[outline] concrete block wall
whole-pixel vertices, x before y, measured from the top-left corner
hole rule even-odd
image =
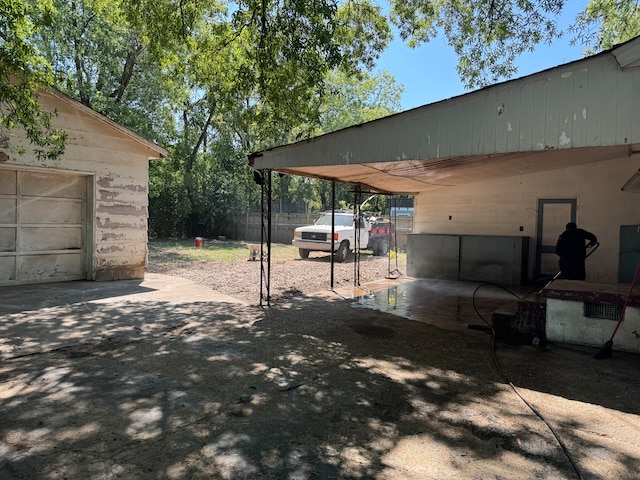
[[[548,340],[565,343],[601,347],[611,336],[617,324],[617,320],[600,319],[588,318],[584,316],[584,302],[574,301],[546,298],[546,335]],[[627,307],[624,319],[614,338],[614,350],[619,350],[640,353],[640,307]]]
[[[448,186],[420,193],[415,198],[415,207],[413,232],[446,235],[529,236],[529,278],[532,278],[535,262],[538,199],[553,198],[577,198],[577,222],[579,226],[595,233],[600,241],[600,248],[588,261],[587,280],[608,283],[617,282],[620,225],[640,225],[640,211],[637,207],[639,194],[621,191],[621,187],[640,166],[640,156],[633,155],[541,172],[528,173],[524,167],[520,175],[469,184]]]

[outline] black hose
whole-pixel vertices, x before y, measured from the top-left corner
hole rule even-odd
[[[546,425],[553,435],[562,449],[565,455],[571,464],[579,480],[584,480],[576,463],[572,457],[568,449],[558,434],[552,426],[537,409],[526,400],[510,380],[499,363],[496,352],[496,336],[495,331],[492,326],[480,313],[475,302],[476,294],[480,288],[487,286],[494,286],[503,289],[518,299],[523,299],[512,291],[505,287],[495,283],[488,282],[478,285],[474,291],[472,297],[472,301],[475,312],[483,322],[487,325],[491,332],[492,338],[492,357],[496,368],[505,381],[511,388],[514,392],[533,413]]]

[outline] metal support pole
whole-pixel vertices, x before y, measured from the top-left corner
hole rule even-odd
[[[392,226],[393,249],[391,247],[391,243],[389,243],[388,268],[387,279],[395,279],[402,275],[398,268],[398,256],[397,233],[397,198],[395,196],[388,200],[389,210],[389,216]],[[395,269],[391,270],[391,257],[392,249],[395,257]],[[391,228],[389,232],[391,234]]]
[[[335,236],[335,181],[332,181],[331,196],[332,219],[331,228],[331,244],[333,245],[334,240]],[[330,290],[334,290],[334,274],[335,252],[332,246],[331,253],[330,278]]]
[[[265,169],[260,171],[261,177],[261,190],[262,194],[261,201],[261,270],[260,297],[260,306],[270,306],[270,297],[271,235],[272,192],[271,189],[271,170]]]
[[[362,220],[360,207],[362,191],[360,186],[356,186],[354,193],[354,208],[355,244],[353,249],[354,259],[354,286],[360,286],[360,250],[361,246],[360,225]]]

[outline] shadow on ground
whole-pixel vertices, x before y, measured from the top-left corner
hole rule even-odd
[[[573,467],[549,430],[510,389],[493,364],[490,338],[484,333],[411,320],[336,297],[298,298],[266,309],[223,301],[163,301],[142,283],[137,294],[68,302],[44,301],[45,308],[3,314],[0,330],[4,339],[0,369],[0,478],[93,479],[137,478],[306,479],[577,478]],[[531,348],[499,345],[498,356],[510,378],[549,417],[567,445],[584,478],[634,478],[640,467],[638,448],[638,357],[620,356],[594,366],[587,352],[555,347],[544,353]],[[467,315],[466,310],[449,312],[451,320]],[[441,305],[439,323],[447,316]]]

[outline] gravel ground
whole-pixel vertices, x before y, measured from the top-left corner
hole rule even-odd
[[[207,286],[217,291],[250,303],[260,301],[260,262],[244,260],[226,261],[217,261],[167,262],[161,250],[151,250],[149,254],[148,272],[165,274],[188,279],[198,284]],[[308,259],[297,258],[297,251],[291,246],[291,256],[275,259],[271,263],[271,300],[307,295],[330,289],[331,262],[329,255],[321,253],[312,253]],[[391,259],[387,256],[379,257],[362,252],[360,260],[360,268],[359,277],[361,285],[390,276],[397,277],[399,273],[406,274],[406,255],[400,254],[396,265],[396,258]],[[343,263],[334,263],[334,289],[354,285],[355,268],[353,254]]]

